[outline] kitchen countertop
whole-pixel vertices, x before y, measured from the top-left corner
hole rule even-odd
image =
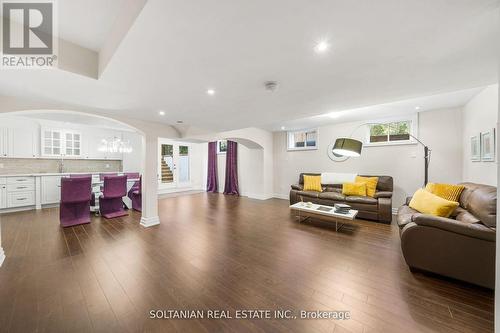
[[[94,175],[112,173],[117,173],[119,174],[123,172],[66,172],[64,173],[29,173],[9,174],[0,174],[0,178],[5,177],[30,177],[51,176],[62,176],[74,174],[92,174]]]

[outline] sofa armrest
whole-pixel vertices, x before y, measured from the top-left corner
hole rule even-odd
[[[459,234],[470,237],[484,240],[488,241],[495,242],[496,238],[496,234],[495,230],[493,230],[480,223],[465,223],[461,222],[448,218],[440,217],[424,214],[420,214],[414,216],[413,220],[417,225],[430,227]]]
[[[412,196],[408,196],[410,197],[406,197],[405,201],[405,205],[409,206],[410,201],[412,200]]]
[[[393,192],[387,191],[378,191],[374,193],[374,198],[378,199],[379,198],[392,198]]]
[[[303,189],[303,185],[299,184],[292,184],[291,187],[294,190],[302,191]]]

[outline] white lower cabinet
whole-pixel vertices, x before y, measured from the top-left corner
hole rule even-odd
[[[30,191],[32,192],[8,192],[7,195],[7,207],[10,208],[29,206],[35,205],[35,198],[34,191]]]
[[[27,206],[31,206],[35,205],[35,177],[7,177],[4,185],[0,185],[0,187],[6,195],[6,208],[14,208]]]
[[[4,178],[0,178],[0,209],[3,209],[7,207],[7,190],[6,179]]]
[[[48,204],[52,204],[59,203],[61,198],[61,176],[41,176],[41,205]]]

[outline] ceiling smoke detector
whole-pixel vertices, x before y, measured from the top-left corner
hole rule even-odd
[[[268,91],[274,92],[277,88],[278,87],[278,83],[275,81],[267,81],[265,82],[264,83],[265,89]]]

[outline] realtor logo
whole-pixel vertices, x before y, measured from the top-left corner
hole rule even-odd
[[[44,0],[31,2],[10,0],[2,0],[2,53],[1,66],[4,68],[41,68],[54,67],[57,59],[56,52],[57,40],[55,32],[55,12],[54,8],[55,4],[52,0]]]

